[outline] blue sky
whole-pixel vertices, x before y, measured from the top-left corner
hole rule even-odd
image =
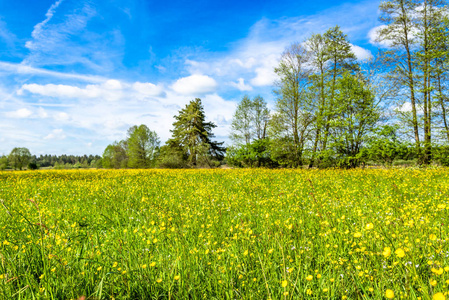
[[[0,154],[7,154],[15,147],[28,147],[33,154],[101,154],[108,143],[125,138],[127,129],[133,125],[145,124],[157,132],[164,142],[169,136],[174,114],[196,96],[202,99],[208,119],[219,125],[215,131],[218,140],[227,140],[231,118],[237,102],[246,94],[253,96],[260,94],[268,101],[270,108],[274,105],[273,83],[276,79],[273,70],[286,46],[294,42],[300,42],[314,33],[321,33],[332,26],[339,25],[348,36],[360,61],[367,58],[376,50],[369,33],[379,25],[377,9],[380,1],[288,1],[284,0],[248,1],[199,1],[89,0],[0,0]]]

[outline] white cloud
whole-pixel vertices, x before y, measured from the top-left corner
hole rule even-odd
[[[90,75],[86,75],[67,73],[52,71],[41,68],[32,67],[28,65],[22,64],[18,64],[6,62],[0,62],[0,72],[5,71],[16,74],[21,75],[40,75],[58,78],[63,79],[72,79],[98,83],[106,81],[106,79],[102,77],[98,76]]]
[[[255,86],[266,86],[273,85],[273,84],[277,78],[276,74],[275,74],[273,69],[265,67],[260,67],[262,68],[257,68],[255,71],[257,76],[252,79],[251,78],[251,83]]]
[[[48,112],[47,114],[46,110],[41,107],[39,107],[38,110],[38,115],[40,118],[44,118],[43,119],[48,117]]]
[[[391,44],[391,42],[386,40],[380,41],[378,40],[379,36],[379,32],[383,29],[387,27],[386,25],[381,25],[371,29],[368,33],[369,42],[374,45],[378,45],[386,47],[389,47]]]
[[[150,83],[145,83],[137,82],[133,84],[133,89],[143,96],[153,96],[151,97],[161,96],[164,92],[163,88],[161,85],[157,85]]]
[[[44,137],[45,140],[62,140],[66,138],[66,136],[63,130],[64,129],[54,129],[51,133]]]
[[[54,113],[53,118],[57,121],[66,121],[70,120],[70,115],[68,113],[64,112],[59,112],[55,114]]]
[[[249,85],[245,84],[245,82],[244,78],[239,78],[237,82],[231,82],[230,85],[236,88],[241,91],[251,91],[253,88]]]
[[[368,50],[358,46],[354,45],[351,44],[351,49],[356,56],[358,60],[362,61],[367,60],[373,57],[372,53]]]
[[[182,95],[200,95],[213,92],[217,89],[217,82],[212,78],[208,76],[195,74],[190,76],[181,78],[176,81],[171,87],[174,91]]]
[[[122,97],[122,84],[116,80],[109,80],[104,83],[99,85],[87,85],[86,87],[82,88],[74,86],[58,84],[59,85],[51,84],[42,85],[38,84],[24,84],[18,92],[18,95],[22,95],[24,90],[31,93],[46,96],[60,98],[73,98],[77,99],[84,98],[92,98],[90,99],[99,98],[111,101],[116,101]]]
[[[9,116],[13,118],[21,118],[19,119],[28,118],[34,113],[32,111],[26,108],[22,108],[15,111],[11,112],[8,113]]]
[[[34,26],[34,29],[31,35],[33,39],[38,40],[42,38],[43,32],[43,27],[50,21],[59,5],[61,4],[63,0],[59,0],[52,4],[48,10],[45,15],[46,17],[43,21],[39,23]],[[36,48],[36,44],[31,41],[27,41],[25,45],[27,48],[32,49]]]

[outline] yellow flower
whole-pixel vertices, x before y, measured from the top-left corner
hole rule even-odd
[[[176,275],[174,278],[175,280],[179,280],[180,279],[180,275]]]
[[[319,280],[321,278],[321,274],[317,274],[316,278],[317,277]]]
[[[359,238],[363,235],[359,232],[358,232],[354,234],[355,239],[356,238]]]
[[[102,268],[102,266],[101,266],[97,268],[97,271],[100,271]]]
[[[156,266],[156,262],[153,262],[149,265],[152,267]]]
[[[113,268],[117,267],[118,263],[116,262],[114,262],[112,266]]]
[[[158,240],[159,239],[155,238],[153,239],[153,243],[156,243]]]
[[[51,272],[55,272],[56,268],[52,268],[51,271]]]
[[[439,204],[437,207],[440,209],[443,209],[447,206],[444,204]]]
[[[162,280],[163,279],[159,278],[155,281],[158,283],[162,282]]]
[[[432,300],[445,300],[446,298],[443,293],[439,292],[439,293],[434,294],[432,298],[434,299]]]
[[[288,283],[288,282],[289,281],[286,280],[282,281],[282,285],[281,283],[282,287],[286,288],[284,287],[287,287]]]
[[[367,224],[366,225],[366,229],[369,230],[373,229],[374,227],[373,223],[369,223]]]
[[[312,275],[308,275],[306,278],[307,281],[311,281],[313,278],[313,276]]]
[[[429,283],[431,284],[429,285],[436,286],[437,285],[437,281],[433,279],[430,279]]]
[[[306,293],[308,294],[306,295],[311,295],[312,294],[312,290],[311,289],[307,289]]]
[[[248,255],[248,250],[244,251],[243,255],[246,256]]]
[[[403,258],[405,255],[405,253],[403,249],[399,248],[395,251],[396,256],[400,258]]]
[[[289,292],[287,291],[283,293],[284,296],[288,296]]]
[[[4,279],[5,275],[4,274],[0,274],[0,280],[3,279]]]
[[[385,293],[385,297],[389,299],[393,299],[394,298],[394,294],[393,290],[389,289],[387,289]]]
[[[273,249],[271,249],[267,252],[270,254],[275,250]]]
[[[146,263],[145,265],[144,263],[141,267],[144,269],[147,267]]]
[[[431,234],[429,237],[429,239],[433,241],[437,239],[437,236],[435,234]]]
[[[3,243],[3,245],[9,245],[10,243],[6,240],[4,240]]]

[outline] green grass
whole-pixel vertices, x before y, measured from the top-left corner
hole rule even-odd
[[[0,299],[77,299],[82,296],[92,299],[342,299],[383,299],[387,289],[392,289],[397,299],[431,299],[434,294],[448,291],[449,270],[448,221],[449,169],[421,170],[376,170],[347,171],[231,170],[183,170],[179,171],[151,170],[146,171],[128,170],[113,171],[93,170],[40,171],[34,172],[0,172]]]

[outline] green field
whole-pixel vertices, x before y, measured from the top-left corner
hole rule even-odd
[[[449,289],[449,247],[448,243],[449,169],[424,170],[398,169],[394,170],[313,171],[267,170],[157,170],[0,172],[0,299],[77,299],[83,295],[88,299],[384,299],[388,296],[397,299],[444,299]]]

